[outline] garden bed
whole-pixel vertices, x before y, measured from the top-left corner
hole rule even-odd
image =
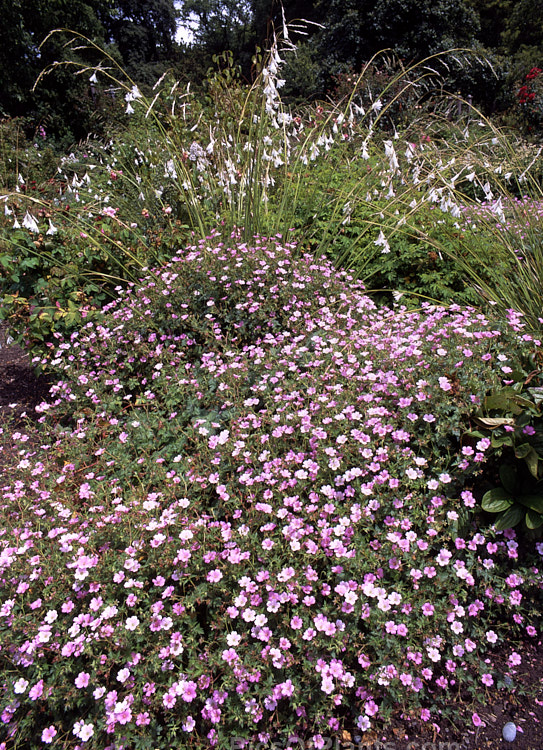
[[[535,644],[531,638],[522,646],[515,646],[522,658],[522,666],[516,671],[513,689],[504,690],[488,689],[484,701],[479,703],[469,698],[464,706],[460,700],[455,706],[458,716],[458,725],[465,725],[465,730],[446,722],[438,734],[431,728],[411,727],[412,722],[398,714],[391,721],[385,733],[363,737],[369,748],[385,745],[388,750],[418,750],[425,745],[427,749],[452,750],[456,746],[465,750],[493,750],[509,747],[513,750],[539,750],[542,745],[543,731],[543,649],[540,639]],[[15,429],[19,431],[25,421],[24,431],[34,443],[39,443],[36,431],[32,430],[31,423],[36,417],[33,409],[47,394],[50,385],[46,376],[37,377],[27,354],[19,347],[12,344],[0,348],[0,425],[7,434]],[[8,438],[3,441],[0,463],[4,476],[9,476],[9,471],[18,461],[18,445]],[[353,735],[339,733],[331,738],[333,750],[347,750]],[[502,737],[502,728],[508,721],[516,724],[518,732],[514,743],[506,743]],[[473,712],[479,716],[483,724],[479,727],[470,727]],[[539,697],[534,698],[534,689],[539,685]],[[503,651],[507,652],[512,649],[504,642]],[[28,417],[30,424],[23,416]]]
[[[492,442],[474,431],[471,417],[489,389],[501,389],[518,361],[537,344],[515,316],[501,326],[473,309],[427,307],[422,311],[378,308],[351,277],[277,239],[256,239],[254,248],[213,236],[192,247],[127,291],[68,340],[60,339],[45,365],[55,377],[48,397],[36,407],[37,421],[27,434],[19,424],[7,435],[2,493],[4,638],[3,727],[7,739],[36,735],[61,747],[110,748],[168,747],[174,740],[188,747],[225,746],[235,738],[287,747],[289,734],[297,733],[308,748],[324,748],[329,740],[362,743],[450,742],[476,748],[495,745],[507,718],[518,726],[516,747],[532,748],[540,716],[540,546],[511,530],[494,531],[477,506]],[[19,388],[20,403],[25,398],[20,375],[4,385]],[[25,372],[34,395],[42,387]]]

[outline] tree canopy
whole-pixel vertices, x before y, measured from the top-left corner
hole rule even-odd
[[[146,68],[153,70],[156,64],[167,59],[171,54],[176,27],[176,14],[172,0],[58,0],[0,0],[0,10],[3,22],[0,28],[0,115],[22,117],[36,124],[44,125],[57,136],[82,137],[92,125],[93,103],[89,96],[88,83],[74,76],[74,71],[70,67],[56,66],[35,91],[32,89],[41,71],[53,64],[73,57],[73,51],[68,52],[65,46],[69,33],[48,34],[55,29],[68,29],[83,35],[107,50],[131,73],[145,79]]]
[[[202,81],[215,56],[229,50],[247,80],[253,75],[252,60],[256,47],[265,48],[274,29],[281,30],[283,21],[308,20],[305,36],[298,36],[298,53],[289,57],[288,80],[284,93],[308,98],[325,95],[333,86],[336,75],[350,71],[356,73],[378,51],[389,48],[406,64],[454,47],[474,47],[483,55],[489,55],[502,76],[489,81],[484,72],[460,71],[454,87],[484,103],[497,102],[497,90],[509,76],[509,88],[533,66],[543,66],[543,0],[85,0],[0,0],[3,24],[0,28],[0,116],[22,117],[59,135],[79,137],[96,127],[97,108],[89,93],[88,81],[74,77],[73,70],[58,65],[34,93],[32,87],[41,70],[55,62],[68,59],[64,45],[68,37],[58,33],[42,43],[52,29],[64,27],[84,35],[107,50],[139,84],[154,83],[169,64],[196,84]],[[176,45],[175,36],[178,19],[194,28],[194,41],[189,47]]]
[[[478,25],[477,14],[462,0],[362,0],[329,0],[326,4],[326,25],[319,34],[318,46],[325,65],[331,70],[338,65],[349,66],[356,70],[377,52],[389,47],[407,62],[419,60],[435,53],[454,47],[473,45]]]

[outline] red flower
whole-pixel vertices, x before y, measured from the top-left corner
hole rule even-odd
[[[522,104],[526,103],[528,95],[529,95],[528,87],[526,86],[522,86],[519,90],[517,94],[518,101]]]

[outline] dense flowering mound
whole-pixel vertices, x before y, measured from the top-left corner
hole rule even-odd
[[[399,710],[414,723],[441,720],[456,695],[468,696],[509,682],[521,657],[508,651],[509,674],[496,672],[492,652],[515,637],[535,636],[542,578],[536,566],[541,544],[520,554],[515,531],[498,532],[480,525],[475,492],[491,441],[465,437],[470,415],[490,386],[502,383],[510,371],[509,353],[535,344],[514,325],[500,330],[475,310],[430,308],[417,312],[376,308],[361,286],[325,262],[294,254],[294,248],[278,238],[228,247],[210,237],[124,293],[102,315],[55,349],[54,364],[62,375],[42,406],[43,446],[27,451],[22,433],[19,466],[2,480],[0,555],[2,654],[0,739],[5,747],[119,748],[220,747],[288,739],[296,735],[317,749],[341,730],[365,737]]]

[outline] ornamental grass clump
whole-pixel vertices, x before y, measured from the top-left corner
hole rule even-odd
[[[505,318],[511,309],[522,315],[525,325],[537,336],[541,336],[543,321],[541,314],[541,292],[543,277],[543,259],[541,255],[541,206],[543,198],[538,162],[542,147],[531,147],[516,135],[500,128],[474,108],[470,108],[468,117],[456,126],[434,115],[426,120],[427,126],[422,148],[408,149],[405,155],[408,165],[401,170],[410,185],[404,191],[404,210],[400,208],[396,226],[407,234],[433,244],[435,252],[453,261],[456,268],[483,304],[490,304],[501,318]],[[427,202],[457,220],[458,235],[454,244],[434,237],[432,232],[419,225],[416,206]],[[410,192],[415,196],[410,211],[406,210]]]
[[[469,66],[467,50],[437,54],[408,69],[379,54],[366,64],[340,102],[323,102],[292,110],[281,98],[286,52],[295,49],[286,25],[281,36],[273,36],[268,52],[254,56],[254,81],[244,84],[227,53],[217,60],[218,70],[206,81],[205,98],[166,74],[152,88],[142,91],[109,54],[76,33],[66,45],[77,55],[75,60],[55,63],[39,77],[64,64],[105,95],[114,95],[124,128],[105,143],[90,139],[61,163],[61,172],[43,192],[23,190],[26,178],[18,174],[17,190],[0,197],[4,210],[1,240],[7,249],[1,260],[2,317],[9,318],[13,332],[32,346],[46,348],[55,332],[65,334],[82,324],[81,308],[88,317],[104,304],[116,285],[138,280],[142,268],[158,267],[194,236],[198,240],[219,226],[225,239],[235,230],[250,245],[254,236],[295,233],[299,246],[348,269],[388,301],[402,295],[404,304],[418,305],[421,298],[447,303],[496,304],[503,318],[509,306],[522,313],[535,335],[540,335],[540,231],[519,214],[525,240],[503,228],[513,205],[508,199],[525,194],[538,200],[537,153],[523,154],[518,142],[466,104],[457,125],[440,112],[452,104],[438,72],[450,58]],[[478,211],[485,200],[490,214],[476,232],[464,220],[466,211]],[[374,66],[381,60],[387,71],[381,91],[375,88]],[[523,280],[517,285],[507,284],[510,278]]]
[[[15,465],[3,476],[0,503],[5,526],[0,537],[1,708],[0,741],[9,746],[112,749],[229,747],[303,739],[309,747],[323,747],[331,736],[375,738],[394,715],[406,717],[419,737],[425,724],[469,723],[471,700],[514,679],[521,657],[515,643],[539,635],[542,544],[519,546],[516,532],[481,526],[478,489],[491,441],[462,439],[487,389],[507,379],[512,356],[540,345],[517,326],[500,325],[471,308],[378,309],[356,280],[296,248],[283,237],[256,238],[252,244],[209,236],[127,290],[69,340],[58,339],[52,362],[58,375],[49,399],[38,407],[41,434],[30,445],[24,432],[12,434],[20,449]]]

